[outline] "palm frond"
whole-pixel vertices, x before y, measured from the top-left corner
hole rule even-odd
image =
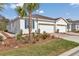
[[[37,3],[24,3],[24,7],[28,12],[31,11],[33,12],[34,11],[38,9],[39,8],[39,4]]]
[[[17,14],[22,17],[26,16],[27,14],[24,9],[25,8],[19,6],[15,9],[17,13]]]

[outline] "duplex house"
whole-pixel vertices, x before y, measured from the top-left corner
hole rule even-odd
[[[60,17],[61,18],[53,18],[49,17],[36,14],[34,15],[32,15],[32,32],[36,32],[39,28],[41,34],[42,32],[43,34],[43,30],[44,31],[48,33],[60,32],[63,33],[68,31],[67,28],[68,21],[67,20]],[[28,32],[28,19],[29,21],[28,17],[22,17],[24,18],[18,17],[15,19],[10,21],[7,27],[8,31],[14,33],[18,33],[22,30],[23,35],[24,34],[27,34]]]

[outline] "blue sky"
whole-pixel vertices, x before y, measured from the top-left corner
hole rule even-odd
[[[39,14],[47,16],[54,18],[62,17],[65,18],[70,18],[74,20],[79,20],[79,4],[71,3],[42,3],[41,5],[40,3]],[[14,11],[15,5],[16,4],[7,4],[9,5],[5,6],[5,8],[2,13],[1,11],[0,14],[6,17],[6,18],[13,19],[17,17],[18,16],[15,10]]]

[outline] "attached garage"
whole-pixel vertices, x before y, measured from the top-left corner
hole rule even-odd
[[[39,25],[40,31],[42,34],[43,32],[44,31],[48,33],[54,33],[54,26],[52,25],[41,24]]]
[[[53,33],[58,32],[63,33],[67,32],[67,22],[62,18],[60,18],[56,20],[55,19],[56,23],[46,22],[40,22],[39,25],[40,32],[43,33],[43,31],[47,32],[48,33]]]
[[[67,23],[68,23],[65,19],[61,18],[59,18],[56,22],[56,31],[61,32],[59,33],[63,33],[67,32]]]
[[[67,28],[65,25],[63,26],[56,26],[56,32],[58,29],[58,32],[63,33],[68,31],[66,30]]]

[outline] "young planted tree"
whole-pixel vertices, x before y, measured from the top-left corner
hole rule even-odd
[[[31,36],[32,28],[32,13],[35,11],[39,8],[39,4],[37,3],[24,3],[24,8],[26,12],[27,10],[29,17],[29,40],[31,44],[32,38],[32,34]]]

